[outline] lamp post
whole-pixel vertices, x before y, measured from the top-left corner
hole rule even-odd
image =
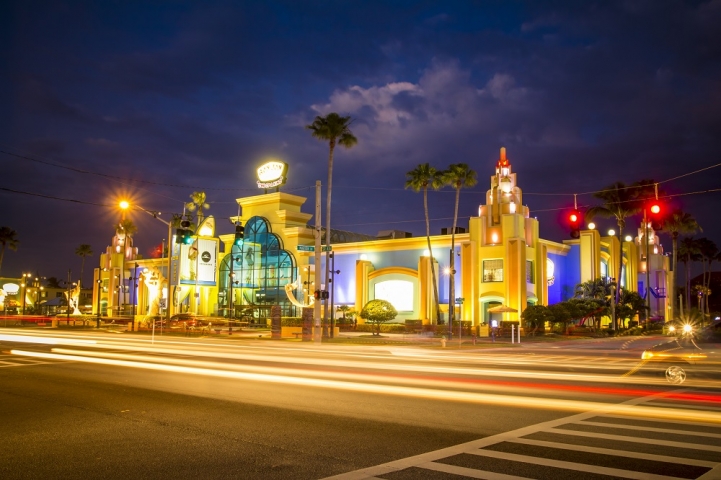
[[[96,328],[98,328],[99,330],[100,324],[100,319],[101,315],[100,308],[100,303],[102,279],[98,278],[96,281],[97,285],[96,309],[97,318],[96,319]]]
[[[22,306],[22,316],[26,315],[25,314],[25,310],[26,296],[27,285],[24,280],[21,284],[22,290],[22,301],[23,299]],[[25,277],[25,274],[23,274],[23,277]]]
[[[610,278],[611,286],[611,316],[614,330],[617,330],[616,320],[615,307],[616,302],[615,299],[615,278]]]
[[[334,296],[334,285],[335,275],[342,272],[339,270],[335,270],[334,263],[334,252],[330,252],[331,267],[330,272],[329,283],[331,283],[330,288],[330,328],[329,337],[334,338],[335,319]]]
[[[166,319],[169,325],[171,311],[170,305],[171,303],[171,276],[172,262],[172,223],[159,218],[162,212],[158,211],[148,210],[138,205],[132,205],[134,207],[148,214],[168,227],[167,246],[168,244],[167,253],[167,274],[166,283],[167,287],[166,310]],[[121,201],[118,206],[124,211],[132,206],[130,203],[126,201]],[[137,262],[136,265],[136,272],[135,276],[137,276]],[[137,290],[135,294],[137,297]]]

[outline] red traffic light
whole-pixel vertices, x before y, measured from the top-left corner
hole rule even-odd
[[[580,237],[580,225],[582,217],[581,213],[577,210],[574,210],[569,213],[568,217],[570,229],[571,229],[570,234],[572,238],[576,239]]]
[[[655,203],[650,206],[650,212],[655,215],[657,215],[661,212],[661,208],[659,204],[658,204]]]

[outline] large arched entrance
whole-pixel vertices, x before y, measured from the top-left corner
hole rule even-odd
[[[232,245],[231,252],[227,253],[221,262],[219,276],[218,304],[220,313],[238,319],[243,319],[252,324],[265,324],[270,315],[270,308],[274,305],[281,306],[281,316],[295,316],[295,308],[289,301],[285,292],[285,285],[292,282],[297,275],[297,267],[295,257],[283,248],[281,239],[272,232],[267,219],[255,216],[246,223],[242,245]]]

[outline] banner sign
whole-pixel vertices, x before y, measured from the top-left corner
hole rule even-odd
[[[192,245],[179,244],[180,250],[179,260],[180,262],[180,284],[191,285],[216,286],[216,275],[218,243],[216,239],[208,238],[196,238]]]

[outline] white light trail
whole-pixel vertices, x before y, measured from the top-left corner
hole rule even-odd
[[[102,358],[94,358],[78,355],[66,355],[16,350],[11,350],[12,354],[41,358],[128,367],[140,369],[206,376],[231,379],[298,386],[333,389],[363,393],[391,395],[445,401],[452,401],[477,404],[516,405],[526,408],[533,408],[569,411],[594,411],[622,415],[629,415],[653,418],[672,418],[677,420],[698,421],[721,424],[721,413],[709,411],[695,411],[676,408],[662,408],[595,402],[490,394],[471,392],[360,383],[298,377],[294,376],[272,375],[171,365]]]

